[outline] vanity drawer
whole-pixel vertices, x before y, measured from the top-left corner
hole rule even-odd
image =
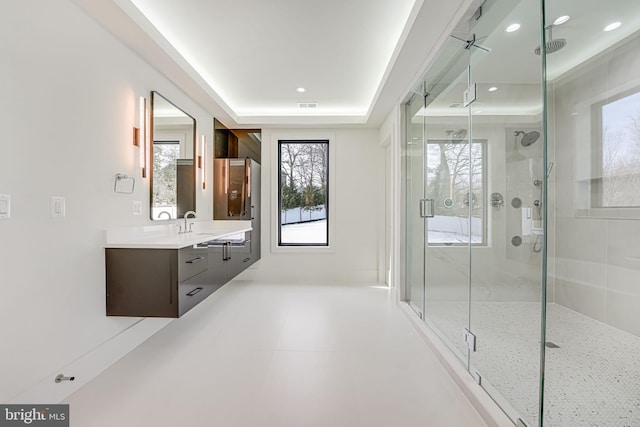
[[[178,281],[181,282],[190,278],[206,270],[208,263],[208,254],[206,250],[189,247],[187,248],[179,249],[178,258]]]
[[[178,295],[179,317],[183,315],[192,308],[201,302],[214,292],[219,286],[198,282],[197,277],[178,284]]]

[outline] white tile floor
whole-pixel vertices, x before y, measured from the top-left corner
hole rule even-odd
[[[249,282],[232,282],[218,291],[184,317],[172,323],[66,400],[70,405],[72,427],[183,426],[320,426],[324,427],[391,426],[470,427],[486,425],[395,304],[388,290],[373,286],[334,284],[273,284]]]

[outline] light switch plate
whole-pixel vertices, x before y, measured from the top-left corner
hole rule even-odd
[[[133,204],[133,215],[137,216],[142,215],[142,202],[140,201],[135,201],[134,199]]]
[[[51,217],[65,217],[66,213],[66,202],[65,197],[59,196],[51,196]]]
[[[10,219],[11,207],[11,195],[5,194],[0,194],[0,220],[3,219]]]

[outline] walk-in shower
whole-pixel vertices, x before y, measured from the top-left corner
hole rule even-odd
[[[449,37],[416,88],[433,87],[427,100],[418,94],[407,101],[405,112],[407,141],[404,152],[404,293],[409,307],[418,313],[415,318],[429,326],[468,372],[518,426],[640,426],[640,319],[636,314],[640,301],[640,245],[632,236],[640,235],[640,144],[640,82],[635,71],[640,60],[640,4],[635,0],[586,1],[550,0],[486,0],[483,10],[463,26],[491,51]],[[609,27],[614,20],[622,23],[609,31],[592,31]],[[504,31],[515,22],[521,25],[517,32]],[[463,97],[471,88],[476,97]],[[537,46],[536,55],[526,46]]]

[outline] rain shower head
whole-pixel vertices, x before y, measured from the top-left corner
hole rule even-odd
[[[545,44],[545,53],[550,54],[554,53],[565,47],[567,43],[566,39],[553,39],[552,34],[552,29],[554,26],[553,24],[546,27],[548,31],[548,36],[547,40]],[[536,55],[540,55],[542,50],[540,45],[533,50]]]
[[[520,130],[518,130],[514,132],[516,139],[518,135],[523,135],[521,142],[522,147],[527,147],[533,144],[539,139],[540,135],[541,134],[537,131],[533,131],[527,132]]]

